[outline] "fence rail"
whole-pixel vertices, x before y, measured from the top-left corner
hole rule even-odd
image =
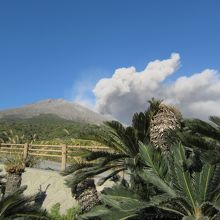
[[[27,144],[29,143],[21,144],[1,143],[0,144],[0,153],[9,154],[18,154],[23,155],[24,160],[26,160],[27,159],[29,155],[39,157],[49,157],[61,159],[61,171],[65,170],[67,163],[67,159],[70,158],[77,158],[78,156],[71,155],[75,152],[72,150],[81,150],[102,151],[109,151],[109,147],[100,146],[102,147],[96,146],[71,146],[63,144],[64,145],[57,145]]]

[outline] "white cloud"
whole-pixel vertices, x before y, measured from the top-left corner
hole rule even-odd
[[[207,69],[199,73],[194,74],[189,77],[181,77],[174,82],[172,86],[166,89],[166,95],[167,99],[165,101],[175,104],[180,107],[185,116],[190,117],[197,117],[203,119],[207,119],[211,115],[220,115],[220,77],[216,70]]]
[[[153,97],[166,100],[165,102],[177,105],[185,116],[190,117],[198,117],[206,120],[208,116],[213,114],[220,115],[220,77],[216,70],[207,69],[199,73],[193,74],[189,77],[183,76],[168,85],[164,81],[169,77],[175,73],[180,66],[180,57],[178,53],[173,53],[170,58],[162,61],[158,60],[149,63],[143,71],[139,72],[136,71],[135,67],[123,68],[117,69],[114,73],[111,78],[105,78],[98,81],[93,91],[96,97],[96,109],[100,112],[106,114],[110,114],[122,121],[128,123],[129,123],[134,112],[146,110],[147,105],[147,101]]]

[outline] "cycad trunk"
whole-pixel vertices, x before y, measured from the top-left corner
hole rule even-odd
[[[159,109],[155,115],[153,117],[150,124],[150,140],[153,145],[157,148],[159,148],[163,151],[165,151],[169,150],[169,146],[168,142],[170,130],[174,130],[179,127],[180,127],[181,118],[181,113],[176,108],[164,104],[160,104]]]
[[[5,183],[4,178],[5,180],[5,175],[2,175],[0,174],[0,201],[3,196],[5,192]],[[1,168],[0,170],[0,173],[2,172]]]
[[[83,213],[87,212],[93,208],[95,206],[99,204],[100,204],[100,199],[99,199],[95,184],[93,179],[86,179],[86,180],[79,184],[78,185],[75,194],[75,198],[78,202],[80,206],[81,212]]]
[[[22,179],[22,173],[10,173],[8,172],[7,174],[5,188],[5,196],[7,196],[12,193],[16,191],[20,188]]]

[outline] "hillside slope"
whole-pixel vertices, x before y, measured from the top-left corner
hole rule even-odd
[[[112,119],[92,111],[82,106],[66,101],[62,99],[53,100],[49,99],[44,101],[39,102],[19,108],[11,109],[3,111],[0,111],[0,141],[9,141],[8,135],[12,138],[20,137],[24,135],[24,139],[21,141],[31,141],[35,136],[34,140],[48,142],[50,143],[65,142],[69,143],[76,142],[72,139],[94,139],[94,132],[98,130],[98,125],[100,125],[104,122]]]
[[[91,124],[83,122],[77,122],[60,118],[58,116],[50,114],[42,114],[32,118],[21,119],[23,118],[0,118],[0,142],[2,138],[5,141],[7,141],[7,135],[5,135],[5,131],[10,137],[14,137],[17,135],[20,137],[24,135],[24,141],[31,141],[35,135],[37,141],[46,141],[49,143],[57,143],[62,142],[73,143],[72,139],[94,139],[94,134],[98,129],[98,125],[94,124]],[[12,130],[12,134],[10,133]]]
[[[77,122],[82,122],[95,124],[99,124],[103,122],[103,121],[110,120],[111,118],[100,114],[93,111],[85,107],[78,104],[74,103],[61,99],[49,99],[47,100],[42,101],[32,104],[28,105],[18,108],[0,111],[0,118],[19,118],[23,119],[35,117],[44,114],[52,114],[64,119],[69,120],[71,120]]]

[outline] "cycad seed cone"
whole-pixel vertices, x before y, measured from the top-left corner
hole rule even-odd
[[[156,114],[152,117],[150,125],[150,140],[151,144],[157,148],[159,148],[163,151],[165,151],[169,150],[169,144],[167,140],[168,140],[170,132],[170,130],[175,130],[175,129],[180,127],[181,119],[182,117],[180,111],[176,108],[172,106],[163,104],[159,104],[159,109]]]

